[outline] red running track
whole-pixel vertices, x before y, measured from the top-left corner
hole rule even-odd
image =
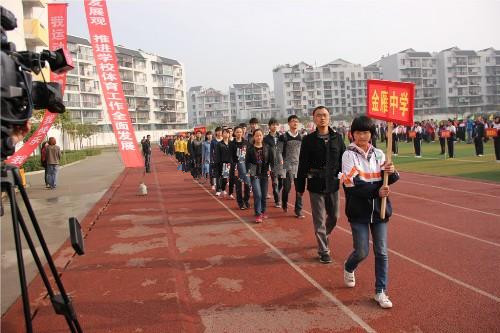
[[[392,186],[395,215],[389,223],[390,274],[389,292],[395,308],[388,310],[380,309],[373,300],[374,267],[372,254],[357,268],[357,288],[350,289],[343,287],[342,264],[352,249],[350,229],[343,213],[331,237],[334,263],[327,265],[318,264],[308,196],[305,196],[306,219],[298,220],[273,207],[268,208],[270,218],[260,225],[254,225],[252,211],[237,211],[235,201],[216,199],[208,188],[193,181],[189,175],[176,171],[173,160],[154,151],[153,173],[144,175],[141,170],[125,170],[85,219],[87,254],[76,258],[67,243],[55,255],[65,286],[74,299],[76,310],[85,332],[368,332],[500,332],[500,238],[499,185],[448,178],[403,173],[401,182]],[[30,286],[33,307],[36,308],[35,332],[67,332],[65,322],[54,314],[44,295],[40,280],[36,279]],[[2,317],[2,332],[23,332],[22,310],[19,301]],[[138,184],[143,178],[150,193],[145,197],[136,196]]]

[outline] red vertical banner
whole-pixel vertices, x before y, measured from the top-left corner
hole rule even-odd
[[[140,167],[144,165],[136,139],[134,129],[129,115],[127,103],[125,99],[119,74],[119,69],[113,42],[109,17],[105,0],[85,0],[85,7],[90,39],[103,94],[108,112],[123,161],[126,167]]]
[[[48,7],[49,47],[51,51],[61,48],[67,50],[67,3],[60,3],[54,4],[50,3]],[[24,163],[43,140],[57,117],[57,115],[46,110],[43,119],[36,131],[33,134],[17,152],[7,159],[7,163],[20,167]],[[50,81],[59,83],[62,91],[63,96],[66,82],[66,73],[62,74],[56,74],[52,72],[50,74]]]
[[[414,98],[415,84],[407,82],[398,82],[379,80],[367,80],[367,116],[389,122],[394,122],[401,125],[413,126],[414,110]]]

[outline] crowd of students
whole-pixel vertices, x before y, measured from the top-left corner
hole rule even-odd
[[[474,144],[476,156],[480,157],[484,156],[484,143],[490,139],[486,134],[486,129],[491,128],[497,130],[497,136],[493,138],[496,161],[500,164],[500,116],[486,118],[482,116],[477,116],[474,121],[473,116],[462,120],[452,119],[437,121],[432,119],[415,122],[413,126],[404,126],[395,124],[392,131],[392,155],[399,156],[399,142],[413,142],[415,157],[422,158],[422,142],[429,143],[439,141],[441,150],[440,154],[451,158],[455,158],[455,143],[461,143]],[[378,139],[381,142],[387,142],[387,127],[385,123],[375,125],[375,133],[371,143],[376,146]],[[351,143],[353,139],[348,128],[341,128],[340,131],[347,134]]]
[[[372,138],[376,138],[376,126],[370,118],[362,116],[355,119],[350,127],[351,144],[346,147],[342,131],[330,127],[330,111],[325,106],[318,106],[313,113],[313,120],[316,127],[315,131],[308,134],[299,129],[300,123],[298,117],[293,115],[288,118],[288,130],[283,133],[278,132],[279,125],[277,120],[271,119],[268,124],[268,133],[264,133],[256,118],[250,119],[249,128],[243,122],[234,128],[217,127],[213,133],[209,131],[202,136],[200,130],[190,134],[161,138],[160,143],[162,152],[176,157],[178,171],[190,172],[194,179],[211,187],[217,197],[235,200],[239,209],[246,210],[252,206],[256,223],[263,223],[268,217],[267,199],[272,199],[275,208],[288,212],[288,207],[293,207],[293,216],[302,220],[303,198],[306,188],[309,193],[315,237],[317,242],[319,262],[326,264],[332,263],[329,240],[339,218],[339,187],[343,185],[346,198],[345,214],[351,225],[353,240],[353,251],[346,259],[343,270],[345,286],[355,287],[355,270],[368,254],[370,232],[374,243],[375,261],[375,299],[382,308],[389,308],[393,306],[387,294],[388,261],[387,250],[387,224],[392,211],[391,204],[388,199],[389,187],[383,185],[382,179],[385,172],[389,174],[389,184],[397,181],[399,176],[391,162],[386,164],[384,152],[371,144]],[[385,219],[380,218],[381,198],[388,198]],[[295,204],[288,204],[293,182],[295,186]],[[268,187],[273,190],[268,196]]]

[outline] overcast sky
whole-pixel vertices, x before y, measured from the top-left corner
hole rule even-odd
[[[198,85],[225,90],[232,83],[267,82],[272,88],[272,69],[279,64],[294,64],[300,61],[319,66],[338,58],[367,66],[385,54],[391,54],[411,47],[418,51],[437,51],[454,46],[464,49],[480,50],[489,47],[500,49],[500,0],[313,0],[170,0],[166,1],[140,0],[107,0],[114,42],[133,49],[141,49],[180,61],[185,67],[187,87]],[[68,34],[88,38],[83,1],[70,1],[68,8]]]

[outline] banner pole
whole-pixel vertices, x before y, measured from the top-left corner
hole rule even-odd
[[[392,161],[392,144],[393,138],[392,140],[393,123],[388,121],[387,126],[387,141],[386,160],[386,164],[391,163]],[[387,202],[387,197],[383,197],[381,203],[380,217],[382,220],[385,219],[385,214]],[[388,178],[389,174],[386,172],[384,172],[383,182],[383,186],[387,186],[388,184]]]

